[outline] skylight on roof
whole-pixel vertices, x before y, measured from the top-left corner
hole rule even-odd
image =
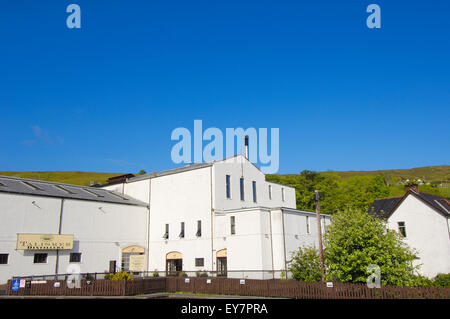
[[[108,193],[123,200],[129,200],[129,199],[116,193],[110,192]]]
[[[97,197],[104,197],[104,196],[89,190],[84,188],[82,188],[82,190],[88,193]]]
[[[21,181],[22,183],[31,188],[34,190],[38,190],[42,191],[42,189],[35,185],[29,182],[23,181]]]
[[[72,192],[69,190],[59,185],[53,185],[54,187],[66,192],[66,193],[70,194],[74,194],[76,193]]]

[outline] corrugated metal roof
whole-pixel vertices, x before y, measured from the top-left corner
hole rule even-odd
[[[28,195],[32,195],[53,197],[102,202],[120,204],[143,206],[147,206],[147,204],[126,195],[120,194],[116,192],[98,188],[45,181],[19,178],[18,177],[0,176],[0,192],[5,193],[10,193]]]

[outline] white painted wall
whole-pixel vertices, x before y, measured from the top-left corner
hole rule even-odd
[[[59,251],[59,273],[65,273],[68,265],[70,252],[82,252],[82,260],[79,264],[82,272],[102,272],[109,269],[109,260],[117,260],[117,264],[120,268],[121,256],[121,248],[134,244],[146,247],[147,208],[138,206],[105,203],[90,201],[72,200],[64,199],[61,234],[74,234],[74,248],[69,251]],[[16,250],[17,233],[58,234],[62,199],[58,198],[0,193],[0,253],[9,253],[9,260],[7,265],[0,265],[0,284],[5,282],[13,276],[48,275],[55,274],[56,268],[56,251],[30,251]],[[48,253],[47,264],[33,264],[34,253]],[[98,209],[102,206],[102,211]]]
[[[191,270],[212,269],[212,246],[211,239],[212,235],[211,224],[211,167],[202,168],[186,171],[182,173],[161,176],[151,179],[150,237],[149,270],[166,271],[166,254],[175,250],[183,255],[183,270]],[[202,237],[196,237],[198,219],[202,221]],[[204,267],[195,267],[195,258],[204,258]],[[185,222],[185,238],[179,238],[181,222]],[[169,239],[164,241],[165,224],[169,224]]]
[[[406,231],[406,242],[410,247],[415,248],[418,252],[420,259],[416,264],[422,264],[420,272],[421,274],[430,278],[434,277],[439,273],[450,273],[450,237],[448,223],[448,218],[440,214],[412,195],[409,195],[388,219],[388,227],[398,232],[398,222],[405,221]]]
[[[281,207],[296,208],[295,188],[274,183],[267,182],[263,173],[243,156],[239,155],[213,164],[214,184],[214,210],[226,210],[242,208],[259,207],[271,207],[269,208]],[[226,175],[230,175],[231,179],[231,198],[227,198],[226,193]],[[241,200],[240,193],[240,178],[244,177],[244,201]],[[256,181],[257,202],[253,203],[253,191],[252,182]],[[271,185],[272,191],[272,198],[269,200],[269,185]],[[285,198],[282,201],[282,189],[284,189]]]

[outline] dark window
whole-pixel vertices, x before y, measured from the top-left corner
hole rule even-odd
[[[0,254],[0,264],[8,264],[8,254]]]
[[[204,258],[195,258],[195,266],[198,267],[203,267],[204,265]]]
[[[257,201],[256,186],[256,181],[252,181],[253,197],[253,202],[256,203]]]
[[[34,263],[46,263],[47,261],[47,253],[38,253],[34,254]]]
[[[306,216],[306,230],[307,234],[310,234],[310,227],[309,216]]]
[[[235,216],[231,216],[230,219],[231,229],[231,233],[232,235],[235,234]]]
[[[230,175],[226,175],[226,196],[227,198],[231,198],[231,183],[230,179],[231,179]]]
[[[406,237],[406,229],[405,222],[398,222],[398,226],[400,234],[404,237]]]
[[[169,239],[169,224],[165,224],[165,232],[163,236],[164,239]]]
[[[70,261],[68,262],[72,262],[76,263],[81,262],[81,253],[70,253]]]
[[[182,238],[186,237],[185,236],[185,223],[183,222],[181,222],[181,229],[179,237]]]
[[[272,197],[272,189],[271,185],[268,186],[269,190],[269,198],[271,201]]]
[[[197,231],[196,236],[199,237],[200,237],[202,232],[201,229],[201,222],[199,219],[197,222]]]
[[[244,200],[244,179],[242,176],[240,179],[240,198],[243,202]]]

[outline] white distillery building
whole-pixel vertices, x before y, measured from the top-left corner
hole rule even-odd
[[[195,164],[167,171],[120,179],[99,187],[88,187],[0,176],[0,284],[15,276],[66,274],[69,265],[78,265],[82,273],[99,273],[113,270],[163,272],[174,274],[181,272],[213,272],[217,275],[241,278],[279,278],[286,269],[292,253],[301,246],[318,246],[318,227],[315,213],[296,210],[295,188],[266,181],[264,174],[242,154],[231,158],[210,163]],[[329,215],[322,215],[321,224],[323,233],[330,222]]]
[[[110,266],[121,267],[114,264],[126,256],[126,252],[136,247],[146,247],[148,232],[148,208],[147,204],[124,195],[101,189],[10,177],[0,176],[0,285],[15,276],[62,274],[66,273],[70,263],[80,266],[82,272],[109,272]],[[69,235],[73,237],[69,242],[70,246],[57,249],[53,246],[61,236]]]
[[[159,173],[152,173],[127,179],[102,188],[124,194],[149,204],[150,224],[148,250],[148,271],[216,271],[229,277],[266,278],[280,277],[282,271],[287,271],[287,263],[291,258],[292,252],[303,246],[318,246],[318,230],[315,213],[296,210],[296,199],[295,188],[266,181],[264,174],[242,154],[227,159],[208,163],[195,164]],[[322,215],[322,232],[330,223],[330,216]]]
[[[407,186],[405,196],[378,199],[374,201],[369,211],[376,214],[381,218],[387,220],[388,228],[397,232],[405,238],[405,242],[417,252],[419,259],[415,261],[415,265],[420,265],[419,273],[427,277],[432,278],[441,273],[445,274],[450,273],[450,200],[445,197],[419,192],[417,186]]]

